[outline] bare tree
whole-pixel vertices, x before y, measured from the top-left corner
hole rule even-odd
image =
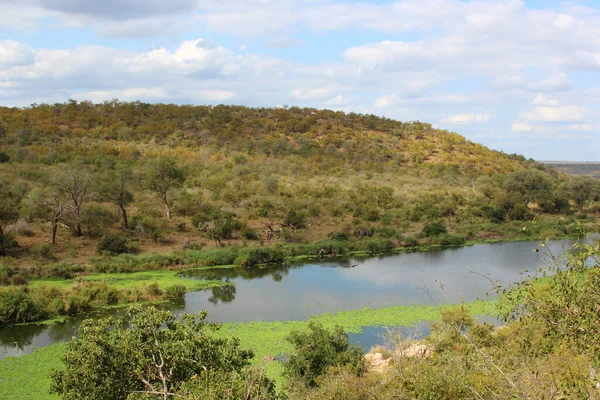
[[[79,237],[82,235],[82,231],[80,219],[83,206],[85,202],[94,195],[91,191],[92,185],[92,176],[86,169],[79,166],[72,166],[74,167],[61,168],[53,178],[53,183],[60,193],[61,193],[70,199],[66,206],[68,211],[70,211],[76,222],[76,236]]]

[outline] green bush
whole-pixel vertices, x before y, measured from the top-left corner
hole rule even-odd
[[[509,211],[508,216],[510,220],[521,221],[525,221],[529,220],[531,216],[531,212],[529,210],[527,206],[521,204],[517,204]]]
[[[282,251],[278,249],[270,247],[256,247],[245,250],[235,259],[234,264],[246,268],[252,267],[263,264],[279,264],[284,263],[285,257]]]
[[[430,237],[437,236],[443,234],[447,234],[448,232],[446,228],[442,222],[440,221],[434,221],[426,224],[422,230],[422,234],[426,237]]]
[[[105,255],[117,255],[131,252],[130,251],[130,247],[128,245],[128,239],[121,234],[117,233],[118,234],[109,234],[102,237],[97,243],[96,248],[97,253]]]
[[[241,229],[241,233],[244,238],[248,240],[260,240],[260,238],[258,234],[257,234],[255,230],[247,226],[245,226]]]
[[[186,288],[184,285],[175,285],[167,288],[165,292],[165,297],[170,301],[179,303],[183,302],[185,298]]]
[[[310,320],[307,331],[292,331],[286,339],[295,347],[295,352],[284,366],[285,375],[290,379],[297,380],[310,387],[317,386],[317,378],[325,373],[329,367],[339,366],[348,366],[354,374],[361,375],[365,370],[362,349],[358,346],[350,343],[348,336],[341,327],[337,326],[332,330],[326,329],[319,323]]]

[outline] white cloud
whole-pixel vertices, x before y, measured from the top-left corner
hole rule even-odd
[[[529,124],[521,122],[516,122],[512,124],[511,130],[514,132],[531,132],[533,129],[533,127]]]
[[[373,105],[374,108],[386,108],[391,107],[397,104],[400,100],[398,96],[394,95],[386,95],[388,96],[383,96],[376,99]]]
[[[444,118],[440,121],[443,123],[450,124],[476,124],[487,123],[492,116],[489,114],[458,114],[460,115],[455,115]]]
[[[533,104],[537,105],[548,106],[554,106],[558,105],[558,101],[556,100],[547,98],[546,96],[540,93],[539,94],[538,93],[533,101]]]
[[[34,54],[32,50],[29,46],[13,40],[0,40],[0,68],[6,68],[31,64],[34,60]]]
[[[292,90],[292,96],[300,100],[323,100],[331,96],[331,88],[296,88]]]
[[[598,130],[598,127],[594,126],[593,124],[587,123],[585,124],[577,124],[569,125],[566,129],[573,131],[591,131]]]
[[[573,105],[560,106],[538,106],[533,111],[521,113],[521,118],[529,121],[552,122],[567,122],[580,121],[584,119],[584,110],[581,106]]]

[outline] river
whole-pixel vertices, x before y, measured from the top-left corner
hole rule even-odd
[[[218,322],[231,322],[289,320],[302,320],[313,314],[370,307],[375,308],[396,305],[429,304],[451,304],[494,296],[493,289],[496,284],[506,287],[536,273],[538,269],[548,265],[547,249],[539,247],[539,242],[511,242],[505,243],[485,244],[420,253],[405,253],[370,259],[351,259],[344,263],[312,263],[282,267],[272,267],[250,272],[234,268],[216,269],[183,273],[181,279],[217,278],[235,284],[186,294],[185,304],[167,306],[177,312],[197,312],[204,309],[208,311],[210,320]],[[37,324],[0,328],[0,358],[28,354],[37,348],[66,341],[74,335],[83,318],[96,317],[121,311],[115,310],[104,310],[48,326]],[[361,335],[351,335],[352,339],[366,346],[375,342],[382,329],[370,327]],[[557,255],[572,247],[573,241],[550,241],[547,248]],[[421,329],[428,329],[426,324],[421,324]]]

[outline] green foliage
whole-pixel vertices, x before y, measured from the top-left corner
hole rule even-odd
[[[431,221],[433,222],[429,222],[423,227],[422,232],[422,234],[427,237],[432,237],[448,233],[447,229],[441,221]]]
[[[96,246],[96,251],[101,254],[111,256],[120,254],[129,253],[135,252],[135,248],[133,248],[129,245],[128,240],[124,235],[116,233],[118,234],[109,234],[102,237],[98,242]]]
[[[293,209],[292,209],[287,212],[283,222],[285,225],[292,226],[292,225],[296,228],[306,228],[306,221],[307,217],[304,212],[299,212]]]
[[[6,254],[7,247],[7,226],[16,222],[19,218],[20,214],[19,210],[21,198],[19,194],[12,190],[7,182],[0,182],[0,256]]]
[[[79,337],[71,340],[63,357],[65,368],[52,373],[52,391],[67,399],[106,399],[127,398],[133,391],[138,392],[138,397],[160,394],[166,396],[194,383],[193,379],[199,376],[221,376],[216,381],[243,373],[254,353],[240,347],[238,339],[216,339],[211,333],[214,327],[206,323],[206,312],[195,315],[183,314],[178,318],[171,312],[151,307],[144,309],[134,307],[123,317],[84,321],[79,330]],[[265,380],[261,384],[267,386],[271,383]],[[201,390],[201,386],[194,389]]]
[[[184,301],[186,291],[186,287],[182,285],[173,285],[175,286],[170,286],[166,289],[165,296],[167,299],[173,302],[177,302],[180,303]]]
[[[508,218],[511,220],[518,221],[525,221],[530,219],[531,217],[531,213],[527,206],[526,206],[522,204],[517,204],[510,210],[508,214]]]
[[[275,248],[259,247],[254,247],[246,250],[242,251],[240,255],[235,259],[234,264],[242,267],[249,268],[264,264],[280,264],[284,262],[285,258],[283,252],[280,250]]]
[[[317,386],[317,378],[325,373],[329,367],[348,366],[354,374],[359,375],[365,371],[362,351],[359,347],[350,343],[347,335],[341,327],[337,326],[332,330],[328,330],[319,323],[312,321],[308,324],[307,331],[292,331],[287,339],[294,347],[295,353],[291,355],[285,366],[285,374],[289,379],[298,381],[307,386],[312,387]]]

